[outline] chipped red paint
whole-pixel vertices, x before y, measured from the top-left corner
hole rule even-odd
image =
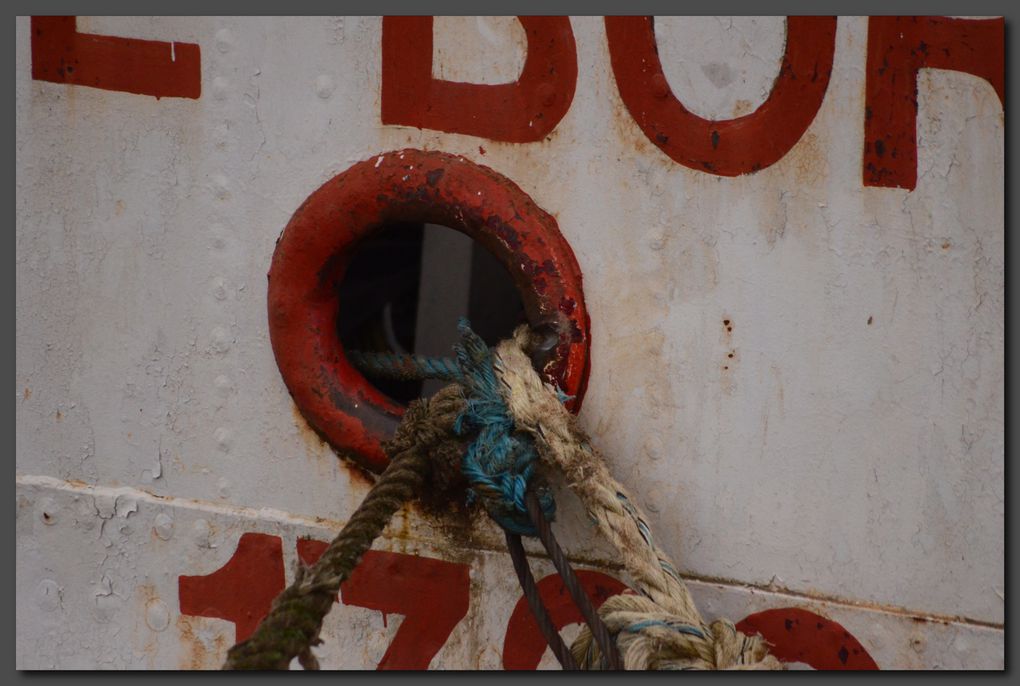
[[[342,603],[382,611],[385,622],[387,614],[398,614],[404,617],[377,669],[427,669],[470,608],[470,565],[421,556],[373,550],[367,552],[341,588]],[[284,566],[281,537],[258,533],[243,533],[231,558],[222,568],[205,576],[179,576],[180,613],[187,615],[224,619],[235,623],[236,642],[247,639],[270,610],[272,600],[284,587]],[[761,634],[770,644],[772,654],[785,662],[801,662],[817,669],[879,669],[867,650],[840,624],[802,608],[778,608],[752,614],[735,625],[746,634]],[[514,670],[536,669],[547,646],[524,597],[519,598],[506,626],[503,650],[503,667]],[[539,592],[557,629],[583,620],[557,573],[538,581]],[[596,608],[608,598],[630,590],[622,581],[600,572],[578,569],[577,576]],[[327,548],[327,542],[311,539],[297,540],[297,555],[304,564],[313,565]]]
[[[257,533],[246,533],[241,536],[234,554],[222,568],[206,576],[179,576],[179,605],[182,614],[223,619],[235,623],[235,641],[242,641],[250,637],[264,617],[268,614],[272,601],[284,588],[284,570],[281,537]]]
[[[489,85],[455,82],[437,79],[432,77],[433,17],[385,17],[383,21],[381,111],[383,124],[402,125],[477,136],[499,141],[522,143],[540,141],[553,130],[569,109],[575,91],[577,76],[576,47],[568,17],[518,17],[527,35],[527,54],[521,75],[515,83]]]
[[[790,17],[787,21],[787,40],[781,68],[768,99],[755,112],[730,120],[708,120],[691,113],[673,93],[663,73],[655,40],[652,17],[605,17],[605,23],[612,67],[621,97],[630,113],[647,137],[673,160],[690,168],[722,176],[734,176],[757,171],[776,163],[796,144],[813,120],[824,98],[832,69],[835,41],[836,17]]]
[[[507,626],[503,650],[503,667],[508,670],[535,670],[548,646],[534,618],[526,599],[522,596],[516,605]],[[579,609],[575,605],[559,574],[551,574],[538,582],[537,587],[541,598],[555,627],[560,629],[569,624],[584,621]],[[630,590],[620,581],[603,573],[587,570],[577,570],[576,574],[581,585],[591,600],[594,607],[598,608],[610,597]]]
[[[783,662],[801,662],[819,670],[878,670],[878,666],[868,652],[859,641],[838,623],[804,609],[796,608],[778,608],[755,613],[748,616],[735,625],[738,630],[750,635],[759,634],[769,642],[771,653]]]
[[[280,371],[301,413],[336,449],[346,452],[372,471],[381,471],[388,464],[380,443],[391,436],[404,409],[381,393],[347,362],[335,325],[339,306],[336,290],[358,241],[390,222],[422,222],[448,226],[475,238],[500,259],[517,284],[530,323],[555,323],[561,341],[543,372],[574,399],[568,406],[576,412],[584,395],[589,367],[589,319],[583,300],[581,271],[555,220],[535,204],[516,184],[490,169],[453,154],[408,150],[381,154],[351,167],[316,190],[297,210],[278,241],[269,273],[268,306],[270,337]]]
[[[1004,105],[1004,75],[1005,47],[1003,18],[981,20],[940,17],[870,17],[868,26],[863,179],[864,186],[915,188],[917,176],[917,148],[916,131],[918,70],[925,67],[959,71],[986,79],[993,87]]]
[[[453,630],[467,614],[469,603],[470,579],[468,565],[431,558],[380,551],[368,551],[348,579],[340,586],[343,603],[380,611],[384,614],[401,614],[404,619],[376,668],[380,670],[424,670],[447,641]],[[298,555],[305,564],[313,565],[327,548],[326,542],[301,538],[297,544]]]
[[[201,93],[200,47],[196,44],[145,40],[78,33],[75,16],[51,16],[31,18],[32,50],[32,78],[38,80],[162,97],[200,98]]]

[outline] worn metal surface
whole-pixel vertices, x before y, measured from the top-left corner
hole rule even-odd
[[[552,84],[551,108],[566,104],[558,124],[532,142],[508,142],[497,135],[519,111],[475,110],[470,134],[457,123],[384,121],[384,26],[380,18],[77,18],[76,32],[200,47],[200,97],[163,97],[34,79],[30,19],[17,20],[17,659],[19,668],[214,667],[314,544],[330,538],[369,488],[363,472],[336,457],[294,406],[272,350],[265,278],[281,231],[314,189],[361,161],[404,148],[443,151],[492,168],[552,216],[578,262],[591,329],[591,370],[580,418],[622,482],[643,495],[653,532],[682,568],[706,614],[756,623],[784,652],[818,668],[875,663],[880,669],[1003,666],[1003,135],[995,45],[967,39],[977,62],[925,62],[912,44],[888,52],[904,63],[875,61],[866,18],[838,18],[828,84],[816,114],[777,161],[750,174],[727,176],[678,164],[647,136],[617,86],[606,23],[598,17],[570,18],[577,76]],[[521,599],[501,534],[481,516],[409,509],[389,528],[372,561],[380,581],[352,584],[329,620],[321,654],[326,667],[533,667],[536,634],[511,622]],[[783,18],[656,18],[653,31],[667,88],[692,116],[719,121],[751,116],[767,101],[787,49]],[[430,82],[482,82],[488,88],[514,81],[541,39],[513,19],[435,18]],[[915,73],[917,110],[891,119],[895,136],[916,123],[916,178],[867,175],[877,134],[867,95],[884,66],[908,92]],[[605,596],[627,579],[562,486],[556,536]],[[413,578],[445,600],[430,623],[405,598],[427,595]],[[486,102],[478,88],[429,90],[431,97]],[[938,31],[992,30],[992,23],[941,25]],[[911,38],[935,46],[922,22]],[[553,571],[538,559],[538,579]]]

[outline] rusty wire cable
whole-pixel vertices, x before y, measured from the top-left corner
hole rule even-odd
[[[544,638],[564,670],[575,671],[579,668],[569,648],[564,642],[548,613],[542,601],[535,581],[530,569],[520,535],[504,530],[508,548],[517,576],[534,618]]]
[[[585,620],[592,634],[606,658],[607,667],[612,670],[622,670],[623,666],[615,640],[595,609],[586,593],[582,587],[567,558],[553,535],[550,523],[545,517],[534,493],[530,491],[526,494],[525,501],[529,514],[536,525],[538,535],[572,598]]]
[[[394,368],[411,377],[434,378],[449,367],[460,373],[451,376],[463,387],[466,400],[464,411],[454,425],[454,433],[479,432],[461,460],[461,470],[471,483],[473,492],[482,499],[491,517],[503,527],[513,564],[531,611],[546,641],[565,670],[578,670],[577,661],[560,636],[541,600],[519,534],[538,535],[601,651],[609,669],[619,670],[622,666],[614,638],[599,617],[552,533],[550,523],[554,510],[551,495],[545,490],[536,491],[530,479],[537,457],[533,440],[515,431],[496,373],[491,350],[470,328],[465,319],[458,324],[463,341],[455,347],[456,362],[422,357],[353,354],[352,358],[363,372],[376,376],[389,374]]]

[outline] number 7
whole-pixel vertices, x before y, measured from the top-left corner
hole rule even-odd
[[[377,667],[381,670],[425,670],[448,639],[453,630],[468,612],[470,583],[468,566],[431,558],[379,551],[368,551],[347,580],[341,585],[341,596],[344,603],[388,613],[402,614],[405,618]],[[326,549],[327,543],[303,538],[297,545],[299,558],[306,564],[313,564]]]

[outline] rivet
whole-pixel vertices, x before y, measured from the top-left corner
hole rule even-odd
[[[326,74],[322,74],[315,79],[315,91],[319,98],[326,100],[331,97],[335,89],[335,83],[332,77]]]
[[[229,377],[221,374],[214,379],[214,385],[218,393],[222,396],[227,397],[233,390],[233,383]]]
[[[44,579],[36,586],[36,603],[39,608],[47,612],[57,610],[60,605],[60,589],[58,584],[54,581],[50,579]]]
[[[160,513],[155,517],[153,529],[157,537],[164,541],[168,540],[173,536],[174,528],[174,519],[165,513]]]
[[[221,29],[215,33],[215,43],[218,51],[225,54],[231,50],[234,44],[233,35],[229,29]]]
[[[224,327],[216,327],[211,331],[212,347],[218,353],[226,353],[230,349],[232,341],[229,333]]]
[[[226,99],[229,86],[229,82],[222,77],[217,77],[213,79],[212,86],[212,97],[217,100],[222,101]]]
[[[228,429],[224,427],[218,427],[214,433],[214,438],[219,449],[224,452],[229,452],[232,442],[232,432]]]
[[[211,536],[211,528],[208,522],[204,519],[198,519],[193,523],[191,534],[194,541],[198,547],[207,548],[211,548],[210,538]]]
[[[660,490],[656,488],[651,488],[648,492],[645,502],[645,506],[650,512],[657,513],[659,512],[659,504],[663,498]]]
[[[218,300],[225,300],[227,296],[227,291],[225,279],[221,277],[217,277],[213,280],[212,291],[213,296]]]
[[[147,604],[145,614],[145,620],[148,627],[152,630],[158,632],[162,632],[169,626],[170,616],[169,610],[165,603],[158,599],[154,599]]]
[[[657,436],[651,436],[644,442],[643,447],[645,453],[650,459],[655,460],[661,459],[664,448],[663,440]]]
[[[223,174],[217,174],[212,176],[212,189],[216,197],[221,200],[225,200],[230,197],[229,184],[228,179]]]

